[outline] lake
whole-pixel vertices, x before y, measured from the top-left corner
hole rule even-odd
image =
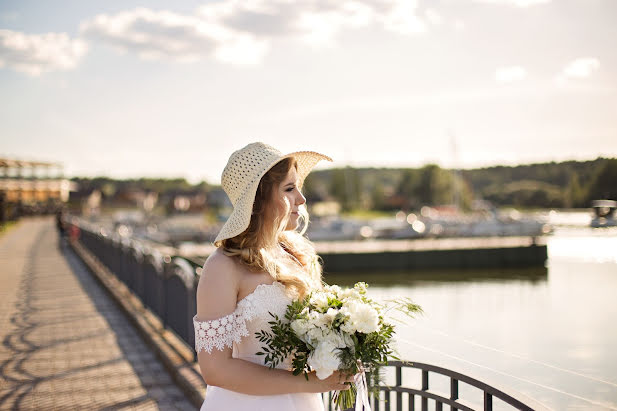
[[[617,229],[592,229],[576,224],[568,227],[560,225],[548,239],[548,260],[545,267],[530,269],[423,271],[388,273],[326,274],[326,282],[348,285],[356,281],[366,281],[369,285],[369,295],[378,301],[397,296],[409,297],[424,308],[424,315],[399,325],[397,331],[398,352],[401,359],[438,365],[476,378],[498,388],[502,387],[524,399],[528,396],[555,410],[592,410],[617,409]],[[449,381],[436,378],[430,382],[440,391],[449,393]],[[475,402],[481,404],[481,392],[461,387],[461,398],[472,394]],[[409,370],[402,379],[412,378],[410,385],[420,386],[419,373]],[[509,409],[496,401],[494,409]]]

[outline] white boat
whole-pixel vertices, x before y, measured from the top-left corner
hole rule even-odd
[[[617,219],[615,215],[615,211],[617,210],[617,201],[611,200],[593,200],[592,203],[592,208],[594,212],[594,216],[591,222],[591,227],[597,228],[606,227],[613,227],[617,226]]]

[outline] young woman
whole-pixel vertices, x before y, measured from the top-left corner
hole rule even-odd
[[[301,298],[313,289],[321,287],[321,268],[314,248],[304,234],[309,219],[301,190],[305,177],[321,159],[332,161],[329,157],[315,152],[299,152],[283,155],[276,149],[263,143],[252,143],[232,154],[222,174],[222,186],[233,204],[233,211],[215,240],[216,251],[210,255],[203,267],[197,290],[197,312],[193,319],[195,328],[195,346],[202,375],[208,387],[201,411],[211,410],[320,411],[324,409],[320,393],[350,388],[345,382],[353,380],[337,372],[322,381],[312,372],[307,381],[303,375],[293,376],[289,358],[274,370],[264,365],[264,356],[256,356],[263,346],[255,336],[256,331],[269,330],[270,312],[283,317],[287,306],[293,299]],[[304,228],[299,233],[300,220],[305,220]]]

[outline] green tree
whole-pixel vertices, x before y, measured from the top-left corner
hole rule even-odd
[[[579,179],[578,175],[576,173],[572,173],[570,179],[566,192],[566,196],[564,206],[570,208],[583,206],[584,200],[586,195],[585,191],[581,185]]]
[[[599,168],[593,178],[588,191],[587,200],[589,202],[596,199],[606,199],[617,200],[617,159],[610,159],[605,163],[603,167]]]

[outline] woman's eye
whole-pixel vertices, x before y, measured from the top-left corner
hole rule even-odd
[[[289,188],[285,191],[289,192],[293,191],[295,188],[296,187],[291,187]]]

